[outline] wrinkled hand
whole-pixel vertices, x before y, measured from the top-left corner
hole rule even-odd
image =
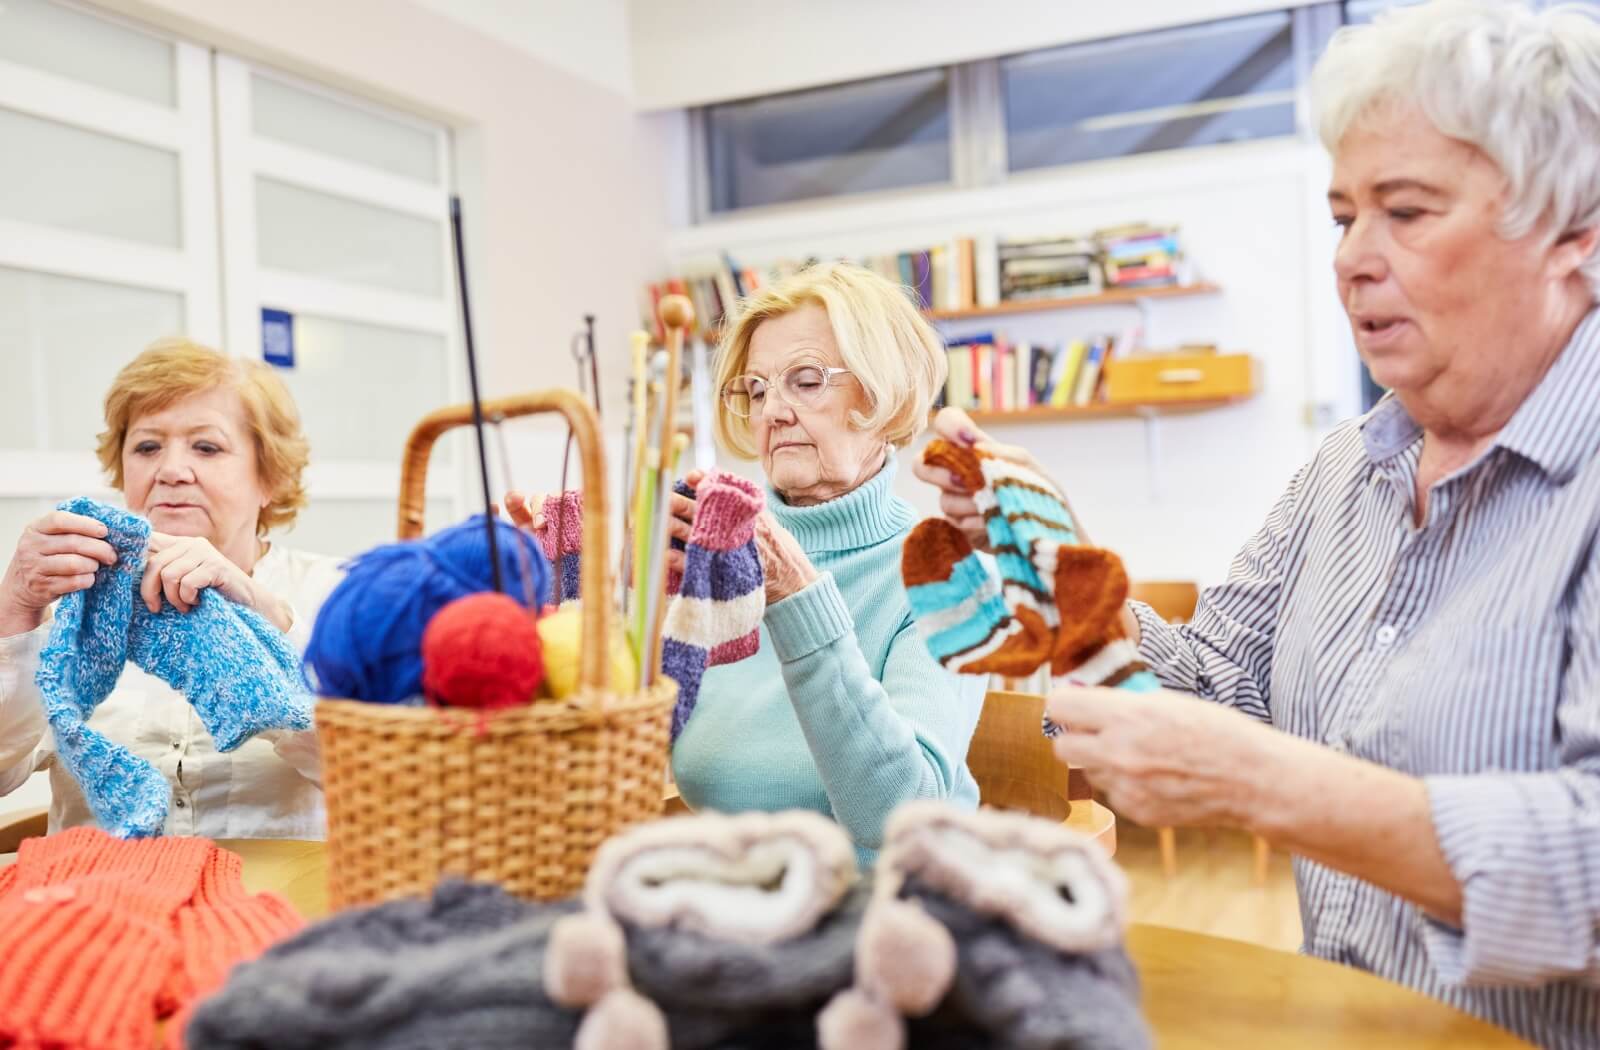
[[[671,538],[687,544],[691,533],[696,504],[694,497],[683,496],[668,489],[668,530]],[[668,571],[682,573],[687,559],[684,551],[669,550],[666,556]],[[690,488],[696,488],[706,475],[704,471],[696,469],[686,473],[684,480]]]
[[[116,552],[106,540],[109,530],[99,521],[89,517],[56,510],[30,523],[24,530],[0,584],[0,638],[30,631],[42,622],[44,609],[59,597],[91,587],[99,567],[116,564]]]
[[[795,538],[775,520],[769,512],[763,511],[753,521],[753,536],[765,577],[766,603],[771,605],[797,592],[818,578],[818,574]],[[672,537],[686,543],[691,533],[696,500],[669,492],[669,532]],[[667,553],[667,568],[682,573],[686,561],[684,552],[673,550]],[[703,471],[693,470],[684,479],[691,488],[696,488],[706,475]]]
[[[260,613],[281,630],[288,631],[292,617],[286,605],[256,585],[251,577],[203,537],[180,537],[158,532],[151,532],[144,574],[140,586],[140,596],[151,613],[159,613],[163,597],[182,613],[194,610],[202,590],[214,589],[230,600]]]
[[[975,549],[989,551],[990,545],[983,517],[970,490],[966,488],[944,468],[930,466],[919,459],[913,464],[913,472],[918,478],[940,489],[940,511],[949,522],[961,530]],[[966,413],[957,408],[946,406],[936,415],[932,428],[935,435],[957,445],[977,448],[998,458],[1024,466],[1043,476],[1047,476],[1032,455],[1021,447],[996,443],[975,425]],[[1087,542],[1080,527],[1080,542]]]
[[[506,513],[513,524],[527,531],[533,531],[543,528],[545,524],[543,510],[546,494],[539,492],[525,494],[515,490],[506,492],[504,500]],[[491,505],[492,510],[498,515],[499,508]]]
[[[1063,730],[1053,741],[1057,758],[1084,771],[1093,784],[1105,792],[1114,809],[1144,826],[1169,827],[1196,825],[1249,827],[1273,789],[1272,766],[1296,741],[1223,705],[1172,692],[1137,694],[1110,689],[1066,687],[1053,692],[1047,702],[1047,713]]]
[[[800,591],[818,578],[818,573],[793,535],[783,528],[769,512],[763,511],[754,521],[754,539],[765,576],[766,603],[770,606]]]

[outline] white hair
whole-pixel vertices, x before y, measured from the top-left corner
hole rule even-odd
[[[1433,0],[1429,3],[1385,11],[1372,24],[1339,29],[1313,72],[1311,88],[1319,137],[1332,154],[1353,125],[1392,106],[1416,105],[1441,133],[1476,147],[1498,166],[1508,183],[1500,233],[1514,240],[1546,222],[1551,239],[1600,225],[1600,24],[1589,9],[1566,3],[1537,13],[1521,0]],[[1600,299],[1600,251],[1581,267],[1594,295]]]

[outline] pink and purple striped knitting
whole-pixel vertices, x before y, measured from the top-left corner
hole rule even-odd
[[[694,496],[696,507],[681,578],[669,579],[669,592],[673,594],[664,622],[663,671],[679,684],[679,693],[670,733],[675,741],[693,712],[705,667],[736,662],[755,654],[759,646],[759,625],[765,609],[764,575],[753,537],[753,522],[764,506],[763,494],[751,481],[723,472],[712,472],[693,490],[680,482],[676,489],[681,494]]]
[[[544,523],[536,534],[547,560],[556,568],[559,585],[557,603],[578,599],[579,593],[583,504],[581,490],[569,490],[561,494],[546,496],[542,510]]]

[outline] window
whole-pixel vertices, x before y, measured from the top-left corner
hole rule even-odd
[[[313,452],[308,482],[312,500],[287,542],[331,554],[352,553],[393,537],[400,456],[409,428],[430,409],[462,398],[448,224],[449,134],[444,128],[54,0],[2,0],[0,9],[0,285],[0,543],[13,542],[24,525],[64,497],[86,494],[112,500],[93,453],[104,392],[116,372],[150,341],[178,333],[242,356],[263,356],[262,308],[291,314],[295,360],[281,373],[298,402]],[[430,527],[457,516],[459,434],[437,445],[427,490]]]
[[[993,185],[1016,173],[1116,157],[1294,135],[1298,132],[1297,93],[1308,67],[1345,14],[1339,2],[1316,2],[1307,6],[1090,42],[865,81],[714,105],[695,111],[698,217],[760,206],[913,187]],[[1347,0],[1351,8],[1370,7],[1379,0]]]
[[[950,81],[946,70],[938,69],[706,107],[702,112],[708,178],[709,210],[714,213],[825,196],[946,183],[951,179]]]
[[[1021,171],[1111,157],[1294,134],[1295,122],[1292,23],[1288,13],[1280,12],[1025,54],[1002,61],[1001,72],[1010,171]]]
[[[183,331],[215,344],[220,338],[212,104],[206,51],[46,0],[6,0],[0,7],[0,197],[0,450],[0,542],[14,542],[24,524],[67,495],[108,494],[93,452],[105,385],[134,351],[155,338]]]

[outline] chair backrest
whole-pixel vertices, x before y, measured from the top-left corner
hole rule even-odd
[[[1188,581],[1145,581],[1130,584],[1130,598],[1148,605],[1163,619],[1171,623],[1187,622],[1192,617],[1198,602],[1199,590],[1195,583]]]
[[[1070,814],[1072,800],[1090,798],[1090,787],[1080,772],[1060,763],[1041,729],[1045,698],[1032,694],[992,690],[986,696],[980,719],[968,751],[968,766],[978,785],[982,804],[1002,809],[1020,810],[1062,821]]]
[[[49,819],[47,810],[38,810],[13,814],[6,818],[6,823],[0,827],[0,854],[17,852],[22,841],[27,838],[45,836]]]

